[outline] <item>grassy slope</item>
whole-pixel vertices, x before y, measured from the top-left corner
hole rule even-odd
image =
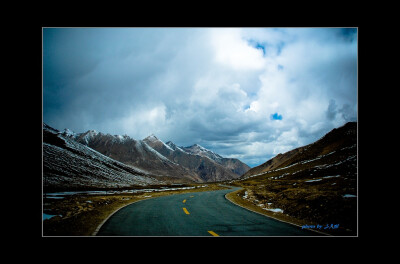
[[[339,228],[322,230],[321,231],[336,235],[357,235],[357,144],[355,129],[356,124],[352,123],[342,129],[337,129],[312,145],[303,147],[302,153],[298,150],[296,155],[290,154],[288,159],[272,170],[262,172],[258,177],[247,173],[247,179],[233,182],[233,184],[244,188],[235,199],[244,204],[266,214],[282,220],[302,225],[339,225]],[[281,208],[284,213],[274,213],[265,209]],[[260,167],[252,171],[260,174]],[[247,193],[246,200],[242,197]]]

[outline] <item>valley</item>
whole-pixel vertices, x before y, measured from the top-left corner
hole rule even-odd
[[[70,26],[61,26],[44,18],[40,28],[34,33],[38,48],[38,72],[34,81],[40,82],[41,122],[40,176],[37,177],[41,218],[34,222],[41,228],[42,240],[54,240],[46,237],[69,236],[109,236],[282,237],[359,237],[359,204],[364,198],[364,189],[359,188],[368,176],[359,174],[359,95],[365,90],[359,81],[359,57],[363,34],[359,35],[359,22],[325,26],[263,26],[235,27],[147,26],[142,22],[132,26],[85,26],[75,22]],[[287,255],[301,255],[290,251],[286,243],[280,247],[276,240],[271,243],[241,243],[239,247],[248,244],[254,253],[265,253],[285,259]],[[23,155],[28,137],[16,137],[13,132],[7,140],[22,142],[24,146],[17,151]],[[17,122],[23,124],[22,134],[31,135],[31,126],[26,126],[25,110]],[[317,250],[307,243],[308,248],[300,254],[312,258]],[[276,245],[287,252],[281,255],[269,248],[270,244]],[[320,242],[328,256],[328,251],[342,252],[339,247],[331,248]],[[12,177],[18,179],[33,178],[29,173]],[[370,175],[376,181],[388,175]],[[60,244],[49,241],[54,247],[65,249]],[[256,244],[264,248],[260,251],[255,249]],[[152,240],[147,248],[155,247]],[[212,244],[200,243],[204,248]],[[57,11],[52,16],[61,17]]]
[[[164,143],[153,134],[141,141],[126,137],[106,135],[92,131],[77,134],[67,130],[60,132],[44,124],[43,141],[43,212],[48,219],[43,219],[43,234],[51,236],[87,236],[116,210],[133,202],[151,198],[193,192],[205,192],[226,189],[226,185],[240,187],[226,194],[226,198],[233,203],[263,215],[315,231],[323,235],[346,236],[354,236],[358,234],[358,172],[357,123],[350,122],[341,127],[334,129],[316,142],[281,154],[254,168],[250,168],[238,160],[225,158],[196,144],[189,147],[179,147],[171,142]]]

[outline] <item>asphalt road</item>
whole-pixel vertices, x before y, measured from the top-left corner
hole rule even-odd
[[[247,210],[232,203],[225,198],[225,194],[237,189],[237,188],[224,190],[189,193],[153,198],[133,203],[121,209],[111,216],[101,227],[96,236],[316,236],[321,236],[321,234],[311,231],[264,216]]]

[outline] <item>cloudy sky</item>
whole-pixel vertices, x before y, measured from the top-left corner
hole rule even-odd
[[[54,128],[61,130],[68,128],[76,132],[84,132],[90,129],[114,135],[126,134],[135,139],[142,139],[153,134],[165,142],[170,140],[181,146],[187,146],[197,143],[225,157],[238,158],[252,167],[258,165],[279,154],[313,142],[334,128],[357,119],[357,29],[347,28],[43,28],[43,121]]]

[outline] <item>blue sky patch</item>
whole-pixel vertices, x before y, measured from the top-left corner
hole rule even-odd
[[[357,119],[357,43],[358,28],[194,28],[119,28],[43,28],[42,34],[43,94],[43,123],[61,131],[67,128],[77,133],[94,130],[113,135],[129,135],[132,139],[140,140],[154,133],[161,140],[173,142],[179,146],[186,146],[206,142],[205,147],[213,146],[211,150],[225,157],[237,157],[250,166],[257,166],[276,155],[274,150],[287,149],[286,134],[282,137],[283,141],[275,140],[273,146],[261,147],[271,138],[280,138],[284,130],[275,128],[274,124],[282,123],[284,116],[276,111],[295,113],[284,121],[286,127],[301,128],[302,133],[295,135],[295,142],[313,142],[329,131],[349,120]],[[274,93],[275,89],[268,90],[273,83],[286,85]],[[236,64],[238,58],[247,55],[251,57],[245,58],[242,65]],[[309,115],[309,109],[315,109],[319,115]],[[257,151],[253,147],[244,149],[243,144],[256,147]],[[277,98],[264,98],[269,93]],[[297,122],[300,117],[304,119],[304,123]],[[307,107],[303,107],[303,102],[307,102]],[[300,147],[293,142],[292,147]],[[272,103],[279,100],[279,105]]]
[[[266,43],[261,43],[256,41],[252,39],[248,40],[248,43],[253,47],[257,49],[259,49],[263,51],[263,56],[267,55],[266,54]]]
[[[272,120],[282,120],[283,116],[282,118],[282,115],[277,114],[279,113],[273,113],[275,114],[271,114],[271,116],[270,116]]]

